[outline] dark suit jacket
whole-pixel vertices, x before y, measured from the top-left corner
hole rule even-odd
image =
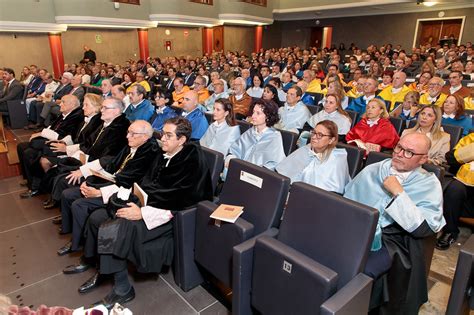
[[[81,86],[80,86],[73,92],[73,96],[74,94],[79,100],[81,104],[83,103],[84,95],[85,95],[85,91],[83,87]],[[72,89],[71,90],[72,92]]]
[[[8,87],[7,92],[6,90],[4,94],[0,99],[0,103],[3,103],[12,100],[21,100],[23,96],[24,88],[21,84],[20,82],[15,79]]]
[[[189,78],[186,79],[186,76],[183,77],[185,81],[184,84],[185,85],[189,86],[190,87],[192,86],[196,77],[195,74],[190,74]]]
[[[71,84],[66,84],[68,85],[60,85],[56,90],[56,91],[53,96],[53,101],[59,100],[65,95],[69,94],[72,89],[73,88]]]

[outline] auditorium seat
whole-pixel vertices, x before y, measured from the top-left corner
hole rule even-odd
[[[353,178],[358,174],[362,167],[364,154],[365,154],[365,150],[362,149],[356,146],[346,144],[342,143],[338,143],[337,146],[339,148],[343,148],[345,149],[347,153],[347,157],[349,172],[350,177]]]
[[[450,142],[450,150],[452,150],[459,141],[461,139],[463,132],[463,128],[458,126],[446,124],[443,124],[442,127],[445,132],[450,134],[451,137]]]
[[[358,113],[354,111],[350,110],[346,110],[346,111],[349,115],[351,119],[351,128],[353,128],[358,121]]]
[[[186,239],[186,247],[176,253],[179,257],[179,276],[174,278],[176,282],[185,292],[198,285],[204,280],[194,260],[227,286],[231,286],[232,247],[279,224],[290,183],[289,178],[239,159],[231,159],[227,176],[217,204],[230,204],[244,207],[242,216],[233,224],[222,222],[220,227],[214,226],[214,219],[209,218],[210,214],[216,209],[218,205],[207,201],[198,204],[197,210],[188,210],[177,213],[176,218],[181,216],[187,224],[179,227],[179,234]],[[194,222],[195,226],[189,226]],[[252,183],[252,179],[257,181]]]
[[[202,281],[194,263],[194,251],[193,253],[194,245],[195,213],[197,207],[192,207],[192,208],[180,211],[175,214],[173,222],[175,255],[174,254],[173,269],[176,284],[185,283],[187,275],[197,277],[197,281],[194,278],[193,282]],[[224,158],[223,154],[205,147],[202,147],[211,175],[213,189],[216,191],[217,186],[220,175],[224,166]],[[191,263],[186,263],[188,261]]]
[[[451,289],[446,311],[446,315],[469,314],[470,310],[474,310],[474,296],[473,292],[474,280],[474,235],[471,235],[470,237],[462,247],[460,251]]]
[[[289,131],[277,129],[280,131],[282,138],[284,152],[286,156],[290,155],[292,152],[296,150],[297,146],[298,136],[300,136],[296,133]]]
[[[11,128],[14,129],[18,129],[22,128],[28,124],[28,121],[26,108],[25,101],[21,100],[9,100],[11,101],[7,101],[8,115],[8,122]]]
[[[401,118],[395,117],[389,117],[389,119],[391,123],[394,127],[397,132],[398,135],[402,135],[401,134],[403,130],[403,120]]]
[[[302,182],[293,183],[287,207],[279,230],[274,229],[266,235],[251,239],[235,247],[233,251],[233,294],[232,313],[237,315],[252,314],[254,309],[261,314],[363,314],[368,312],[369,302],[372,284],[372,279],[362,274],[373,238],[379,214],[377,210]]]
[[[322,110],[322,106],[318,105],[306,105],[309,110],[311,113],[311,115],[315,115],[317,113]]]
[[[242,134],[252,127],[252,124],[246,121],[242,120],[237,120],[237,122],[240,128],[240,133]]]

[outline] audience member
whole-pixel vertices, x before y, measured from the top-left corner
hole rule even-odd
[[[194,140],[198,140],[202,138],[208,128],[209,125],[206,118],[204,113],[198,108],[198,94],[194,91],[189,91],[184,94],[183,101],[183,109],[182,116],[191,122],[192,130],[191,136],[187,139]]]
[[[440,182],[435,175],[422,169],[421,165],[428,160],[428,152],[430,148],[430,141],[424,134],[413,133],[403,136],[394,149],[392,158],[367,166],[346,186],[344,197],[360,202],[377,209],[380,213],[379,219],[371,251],[364,272],[375,280],[371,304],[372,308],[380,307],[380,311],[392,314],[416,314],[419,308],[428,298],[426,265],[424,260],[423,239],[440,231],[445,224],[445,220],[442,216],[442,190]]]
[[[229,101],[232,103],[235,116],[236,119],[245,119],[249,114],[249,110],[252,102],[252,98],[246,92],[246,84],[244,78],[239,77],[234,80],[232,84],[232,88],[234,93],[229,97]]]
[[[214,104],[213,117],[214,122],[209,125],[209,127],[204,135],[200,140],[201,146],[207,147],[213,150],[220,152],[225,156],[226,156],[231,145],[239,139],[240,135],[240,128],[236,123],[232,105],[228,99],[217,99]]]
[[[127,119],[131,121],[140,120],[144,120],[148,121],[153,114],[154,108],[150,101],[146,98],[147,92],[143,86],[139,85],[135,85],[131,87],[129,92],[127,93],[130,99],[130,105],[125,109],[124,113]]]
[[[335,148],[338,140],[338,130],[337,125],[333,122],[328,120],[324,120],[319,122],[310,134],[311,143],[300,148],[281,161],[276,167],[277,172],[290,178],[292,182],[302,181],[320,188],[342,194],[346,185],[350,179],[347,161],[347,152],[343,149]]]

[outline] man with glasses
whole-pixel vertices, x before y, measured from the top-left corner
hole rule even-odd
[[[242,77],[238,77],[232,82],[232,86],[233,94],[229,97],[229,101],[232,103],[235,116],[236,119],[244,119],[249,116],[249,111],[252,101],[252,97],[246,93],[246,82]]]
[[[299,134],[298,129],[302,129],[306,122],[306,121],[310,119],[312,115],[306,105],[301,102],[302,90],[298,86],[294,86],[289,89],[286,95],[286,101],[284,106],[280,107],[278,111],[280,118],[279,122],[274,126],[279,129],[286,130]]]
[[[421,166],[428,161],[428,152],[432,143],[424,134],[412,133],[402,137],[395,147],[391,158],[365,167],[346,187],[344,197],[363,203],[379,211],[379,218],[372,246],[364,272],[375,280],[371,303],[371,308],[380,307],[381,311],[393,314],[416,314],[420,306],[427,301],[427,273],[424,255],[424,238],[434,235],[446,224],[443,215],[443,195],[440,182],[435,175],[424,170]],[[388,297],[381,293],[388,292]]]
[[[194,86],[193,90],[197,92],[198,96],[198,103],[203,105],[205,101],[210,97],[210,93],[206,87],[206,79],[200,75],[195,78],[194,82]]]
[[[148,196],[148,203],[140,207],[133,203],[128,203],[128,207],[119,209],[115,214],[119,219],[110,222],[118,225],[121,232],[107,244],[97,237],[105,227],[101,225],[109,219],[106,209],[98,209],[90,215],[85,227],[86,240],[84,251],[85,257],[93,257],[97,252],[100,256],[100,274],[113,274],[114,284],[112,291],[102,300],[95,303],[104,305],[109,309],[113,307],[115,303],[123,304],[135,298],[135,290],[128,280],[127,261],[133,262],[139,272],[160,272],[163,265],[169,266],[173,259],[173,231],[170,211],[179,210],[192,206],[201,201],[212,199],[212,185],[208,167],[199,143],[189,141],[191,137],[191,123],[180,116],[166,121],[163,128],[162,145],[139,185]],[[104,245],[110,245],[106,251]]]
[[[173,83],[174,85],[174,90],[172,93],[172,99],[173,101],[172,105],[181,108],[183,107],[183,100],[185,93],[186,93],[191,90],[190,89],[189,87],[184,85],[184,81],[182,77],[179,77],[175,78]]]
[[[214,92],[209,98],[205,100],[203,104],[202,104],[204,108],[201,108],[201,110],[209,112],[213,112],[214,106],[215,101],[220,98],[228,98],[229,96],[228,92],[224,90],[224,84],[220,79],[216,79],[212,81],[212,85],[214,88]]]
[[[372,77],[368,77],[365,82],[363,86],[363,95],[357,98],[351,100],[346,110],[351,110],[356,112],[360,115],[364,114],[367,106],[368,102],[374,98],[381,98],[375,94],[378,89],[378,82],[376,78]]]
[[[61,199],[62,229],[65,233],[72,232],[72,240],[56,252],[61,256],[80,249],[83,228],[89,214],[96,209],[104,207],[109,197],[114,193],[118,191],[119,187],[131,188],[135,182],[139,182],[158,153],[158,145],[153,136],[153,129],[147,121],[137,120],[128,127],[127,136],[128,146],[124,147],[113,159],[100,159],[99,162],[102,169],[106,172],[113,175],[114,183],[95,175],[90,176],[80,186],[67,189],[62,192]],[[85,271],[96,262],[81,258],[78,264],[69,266],[62,271],[66,274],[73,274]],[[79,288],[79,293],[85,293],[97,284],[98,279],[96,275]]]
[[[419,104],[426,105],[436,105],[440,107],[443,105],[445,100],[446,100],[447,96],[446,94],[442,93],[442,89],[444,84],[444,80],[439,77],[433,77],[428,83],[428,91],[424,93],[420,96]]]
[[[90,145],[76,152],[72,158],[66,158],[61,163],[60,169],[65,171],[57,176],[54,180],[53,188],[51,194],[51,199],[55,202],[59,202],[63,191],[68,188],[78,185],[83,182],[85,177],[92,175],[90,169],[101,169],[99,159],[110,159],[117,155],[127,144],[126,133],[130,123],[123,113],[123,103],[119,100],[110,98],[103,101],[101,111],[101,115],[102,125],[93,136],[94,139]]]
[[[469,88],[462,86],[461,82],[463,77],[463,76],[462,72],[458,71],[452,71],[449,75],[449,84],[445,85],[442,90],[443,93],[448,95],[458,95],[462,97],[463,98],[465,98],[469,96],[471,91]]]
[[[189,91],[184,94],[183,103],[183,109],[182,116],[188,120],[192,124],[192,129],[191,140],[199,140],[204,135],[207,130],[209,126],[208,122],[204,114],[198,107],[198,94],[194,91]]]
[[[129,92],[127,93],[130,99],[130,104],[124,112],[127,118],[132,122],[136,120],[144,120],[148,121],[152,116],[154,111],[154,107],[148,99],[145,98],[147,93],[144,87],[140,85],[135,85],[131,87]]]

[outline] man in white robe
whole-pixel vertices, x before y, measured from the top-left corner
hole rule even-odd
[[[431,144],[430,140],[424,134],[414,133],[402,137],[394,150],[392,158],[367,166],[346,187],[344,197],[363,203],[379,210],[380,215],[373,243],[366,267],[365,272],[376,280],[372,294],[371,306],[380,306],[382,313],[387,312],[391,314],[417,314],[420,306],[427,301],[427,284],[423,243],[423,239],[440,231],[445,224],[442,207],[443,199],[441,184],[434,174],[426,172],[421,166],[428,160],[428,154]],[[382,294],[384,285],[388,294]]]

